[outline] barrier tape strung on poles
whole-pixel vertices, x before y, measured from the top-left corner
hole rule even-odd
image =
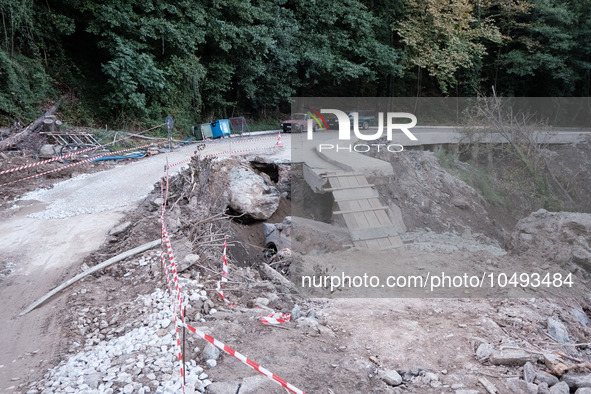
[[[168,167],[171,168],[172,168],[178,165],[189,163],[192,159],[193,158],[189,158],[173,164]]]
[[[103,145],[100,145],[67,154],[42,161],[36,162],[2,171],[0,171],[0,175],[6,174],[41,165],[78,155],[84,153],[111,145],[129,138],[135,137],[159,127],[165,124],[161,124],[142,131],[133,135],[130,135]],[[95,157],[94,159],[99,157]]]
[[[225,303],[229,306],[235,306],[235,304],[229,302],[225,296],[221,287],[222,282],[228,282],[228,266],[226,252],[227,254],[227,241],[228,240],[224,239],[223,251],[222,260],[222,275],[221,280],[217,282],[216,287],[216,291]]]
[[[230,140],[230,143],[234,144],[241,143],[252,142],[268,140],[273,140],[277,138],[273,137],[264,137],[266,138],[261,138],[249,139],[234,141]]]
[[[170,243],[164,221],[164,216],[166,204],[166,200],[163,183],[161,181],[161,197],[162,201],[161,212],[161,222],[162,226],[161,245],[160,251],[163,268],[165,272],[168,286],[172,302],[172,307],[174,318],[176,343],[178,352],[182,390],[183,394],[185,391],[184,372],[184,364],[178,327],[179,327],[177,316],[174,292],[172,286],[163,246],[165,243],[167,246],[167,250]],[[175,277],[176,289],[178,289],[178,298],[180,301],[179,307],[180,315],[184,321],[184,314],[182,302],[180,298],[180,285],[178,281],[178,277]],[[168,195],[168,165],[166,168],[166,195]],[[174,261],[171,265],[174,271],[175,266]],[[171,252],[168,256],[172,255],[174,257]],[[170,250],[172,252],[171,247]]]
[[[165,179],[161,181],[161,199],[162,203],[161,212],[162,236],[161,255],[161,259],[166,276],[172,303],[173,314],[175,315],[175,329],[177,341],[178,355],[182,379],[185,373],[184,368],[183,358],[178,331],[179,326],[184,327],[210,343],[244,363],[263,375],[277,383],[289,391],[296,394],[305,394],[304,392],[238,352],[212,337],[189,325],[185,321],[182,298],[182,293],[173,250],[169,235],[166,228],[164,218],[168,194],[169,178],[168,169],[191,160],[179,162],[169,166],[167,157],[167,163],[165,167]],[[218,283],[217,288],[218,292],[227,304],[228,302],[221,290],[221,282],[226,282],[228,278],[228,267],[226,254],[227,248],[227,242],[225,239],[222,259],[223,263],[222,270],[222,278]],[[289,314],[276,313],[260,319],[269,322],[263,324],[279,324],[290,320]],[[170,262],[172,273],[172,279],[166,260],[166,253]],[[177,319],[177,302],[181,322],[179,323]],[[183,378],[182,385],[183,393],[185,387]],[[167,253],[164,252],[164,246],[166,247]],[[166,190],[164,187],[164,182],[166,182]]]
[[[225,154],[240,153],[244,153],[257,150],[268,149],[276,148],[278,146],[276,145],[272,145],[274,146],[264,147],[258,147],[249,149],[237,150],[220,152],[208,154],[201,156],[204,158],[222,155]]]
[[[135,150],[157,145],[157,143],[152,143],[145,145],[141,146],[122,150],[113,152],[109,152],[101,155],[78,162],[69,164],[58,168],[41,173],[27,177],[18,179],[13,181],[2,184],[0,186],[1,187],[9,185],[26,180],[32,179],[65,169],[75,166],[87,163],[100,158],[116,154]]]

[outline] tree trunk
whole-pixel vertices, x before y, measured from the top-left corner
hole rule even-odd
[[[36,131],[43,123],[45,117],[53,114],[57,109],[63,98],[60,98],[44,115],[40,117],[30,124],[23,130],[1,141],[0,142],[0,152],[12,147],[22,141],[28,136],[32,133]]]

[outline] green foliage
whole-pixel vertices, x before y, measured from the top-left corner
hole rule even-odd
[[[474,14],[474,4],[468,0],[460,0],[449,2],[442,2],[438,0],[408,0],[406,4],[408,8],[406,18],[394,27],[406,45],[405,51],[408,67],[417,67],[421,69],[427,69],[430,75],[436,79],[443,94],[447,94],[450,88],[457,84],[456,74],[459,70],[470,69],[476,66],[478,62],[486,53],[486,47],[483,40],[499,43],[501,38],[498,28],[487,20],[477,20]]]
[[[22,55],[11,56],[0,48],[0,112],[13,118],[22,119],[30,119],[36,117],[38,114],[37,110],[44,99],[52,92],[51,87],[51,81],[40,62]]]
[[[31,0],[0,0],[0,11],[3,21],[0,43],[0,110],[8,118],[29,117],[38,112],[39,104],[57,90],[68,93],[78,101],[67,107],[68,113],[86,123],[112,123],[143,126],[160,123],[167,114],[174,117],[179,130],[186,133],[193,124],[245,113],[256,118],[289,108],[290,96],[352,96],[473,94],[493,86],[504,95],[588,95],[591,85],[591,3],[587,1],[530,0],[516,1],[494,0],[456,0],[445,2],[437,0],[237,0],[146,0],[140,3],[135,0],[48,0],[42,3]]]
[[[138,53],[128,46],[125,46],[118,38],[116,42],[114,58],[102,66],[103,71],[108,78],[112,93],[108,95],[106,99],[112,107],[122,109],[138,115],[145,115],[148,102],[164,88],[164,72],[156,67],[152,56],[145,53]]]
[[[591,69],[589,43],[589,13],[591,6],[588,2],[544,0],[531,0],[509,10],[506,5],[501,8],[501,13],[496,16],[496,21],[506,38],[495,50],[497,56],[489,59],[489,64],[494,65],[495,78],[493,82],[497,87],[497,91],[505,95],[538,96],[569,96],[575,94],[582,88],[581,82]],[[587,88],[583,95],[589,94]]]

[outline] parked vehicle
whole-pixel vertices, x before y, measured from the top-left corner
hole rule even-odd
[[[352,110],[350,111],[346,111],[347,115],[348,115],[351,126],[353,125],[355,113],[357,113],[357,120],[359,128],[366,130],[375,123],[375,116],[372,111],[360,111]],[[329,129],[338,129],[339,124],[337,116],[332,114],[324,115]]]
[[[362,111],[352,111],[348,113],[348,116],[352,125],[354,121],[354,113],[357,112],[357,116],[358,126],[364,130],[368,130],[369,126],[375,124],[375,116],[373,111],[366,111],[360,110]]]
[[[312,119],[313,121],[313,130],[315,133],[318,129],[318,126],[315,121],[307,114],[303,113],[294,113],[291,119],[281,122],[281,130],[286,133],[297,132],[297,133],[306,131],[307,127],[308,119]]]

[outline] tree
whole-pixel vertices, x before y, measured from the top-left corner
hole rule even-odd
[[[458,84],[457,73],[461,70],[466,70],[476,67],[486,52],[485,41],[500,42],[501,36],[497,28],[488,19],[478,20],[474,15],[474,6],[470,0],[459,0],[443,2],[439,0],[407,0],[406,4],[407,8],[406,18],[394,27],[405,46],[406,64],[408,69],[416,67],[418,76],[417,96],[420,94],[420,78],[421,70],[426,69],[431,77],[437,80],[440,91],[444,94],[448,94],[451,88]],[[477,80],[472,80],[467,82],[477,88]]]
[[[589,2],[544,0],[534,0],[530,2],[520,2],[518,6],[498,3],[490,10],[497,13],[493,17],[506,38],[496,49],[495,58],[489,58],[489,64],[495,64],[494,86],[504,95],[539,96],[567,96],[576,94],[577,86],[589,69],[589,32],[588,13],[590,9]]]

